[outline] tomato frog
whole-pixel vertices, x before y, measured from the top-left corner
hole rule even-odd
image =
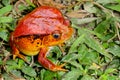
[[[52,71],[65,71],[67,70],[63,68],[64,64],[58,65],[57,65],[52,62],[46,57],[47,53],[49,53],[49,47],[59,45],[63,43],[70,38],[73,32],[73,28],[70,25],[70,24],[69,20],[65,19],[62,14],[57,8],[46,6],[41,6],[35,9],[31,12],[25,16],[20,20],[19,21],[16,28],[15,29],[11,34],[10,39],[10,45],[12,50],[13,58],[14,60],[17,56],[18,57],[26,61],[25,56],[26,55],[32,56],[37,55],[38,55],[38,61],[43,67]],[[24,54],[21,54],[22,53]]]

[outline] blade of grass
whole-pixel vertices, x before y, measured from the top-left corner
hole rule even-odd
[[[10,22],[14,19],[11,17],[0,17],[0,23],[5,23]]]
[[[1,16],[10,11],[11,11],[13,6],[12,5],[8,5],[0,9],[0,16]]]
[[[36,7],[33,3],[32,4],[30,0],[26,0],[27,3],[33,7]]]

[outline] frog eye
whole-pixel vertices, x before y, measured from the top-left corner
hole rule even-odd
[[[59,39],[61,35],[58,31],[55,31],[52,35],[55,39]]]

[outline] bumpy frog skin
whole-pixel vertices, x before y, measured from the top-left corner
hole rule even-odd
[[[49,47],[59,45],[61,44],[70,38],[73,32],[73,28],[71,28],[69,21],[69,20],[64,19],[64,18],[59,10],[55,8],[46,6],[42,6],[37,8],[30,13],[28,14],[19,21],[17,26],[14,32],[11,33],[10,40],[10,45],[12,50],[13,58],[16,59],[14,58],[18,57],[26,61],[24,54],[31,56],[38,55],[38,61],[41,65],[47,69],[51,70],[52,71],[66,71],[66,69],[62,68],[64,65],[65,64],[60,65],[56,65],[46,58],[46,54],[48,53]],[[23,54],[19,54],[21,53],[20,52],[24,53]]]

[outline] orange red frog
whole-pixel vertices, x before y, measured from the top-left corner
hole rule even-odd
[[[30,13],[28,14],[19,21],[17,26],[14,31],[14,32],[11,33],[10,40],[10,45],[12,50],[13,58],[16,59],[14,58],[18,57],[26,61],[25,56],[23,55],[35,56],[33,55],[38,55],[38,61],[41,65],[47,69],[51,70],[52,71],[65,71],[67,70],[63,68],[64,64],[60,65],[57,65],[53,63],[49,60],[48,60],[46,56],[49,49],[49,47],[58,45],[63,43],[70,38],[73,32],[73,28],[70,25],[70,24],[69,20],[65,19],[62,14],[59,10],[53,7],[46,6],[42,6],[37,8]],[[23,54],[19,53],[22,52]]]

